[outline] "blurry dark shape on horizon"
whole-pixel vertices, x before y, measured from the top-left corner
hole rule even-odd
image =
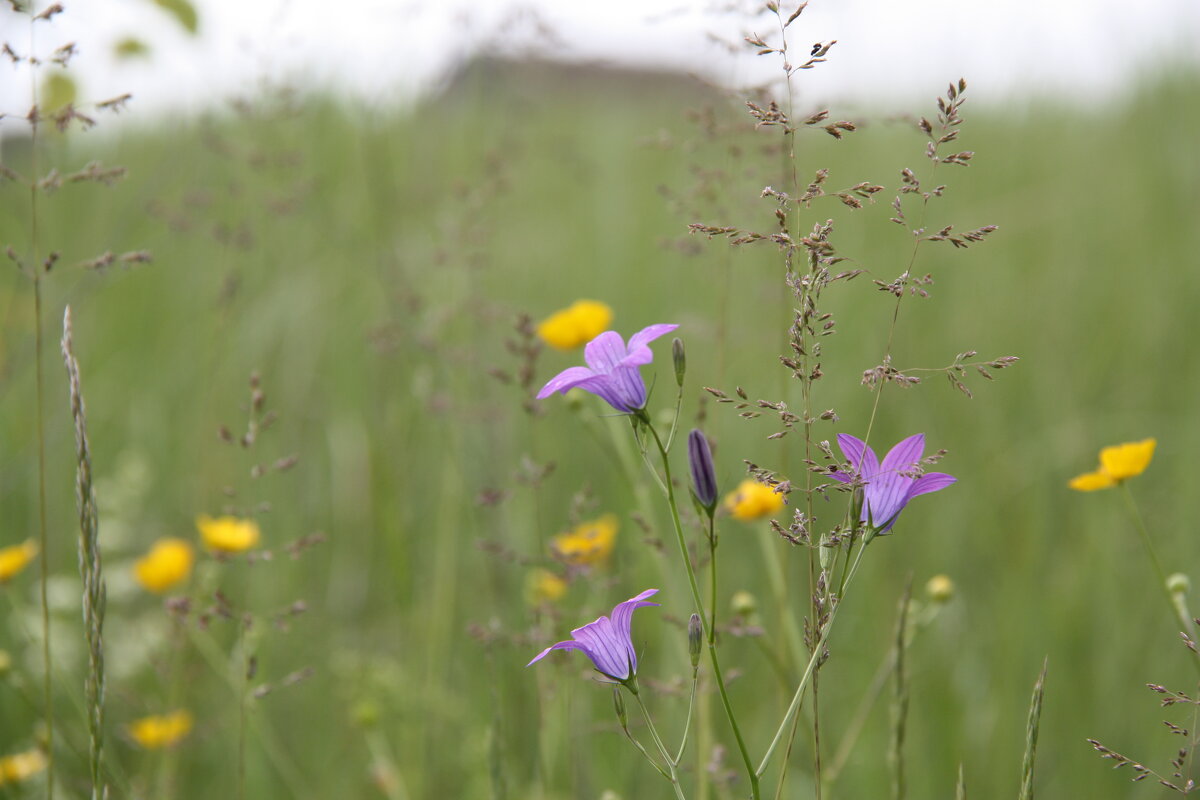
[[[480,96],[502,96],[516,102],[544,102],[549,98],[572,97],[579,101],[626,103],[671,98],[672,104],[689,104],[712,101],[721,91],[694,75],[676,70],[618,65],[610,62],[566,62],[535,58],[517,59],[493,56],[478,56],[465,62],[450,74],[440,91],[430,94],[439,103],[475,103]]]

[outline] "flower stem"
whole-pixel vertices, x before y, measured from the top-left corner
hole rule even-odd
[[[667,450],[653,425],[646,420],[645,425],[654,438],[663,464],[664,476],[663,486],[671,512],[672,520],[680,551],[687,573],[696,611],[700,617],[716,682],[726,714],[731,726],[751,784],[752,797],[756,800],[760,797],[759,776],[755,771],[730,702],[716,651],[713,629],[705,614],[704,605],[691,558],[688,551],[673,487]]]
[[[31,121],[30,153],[32,176],[29,182],[30,196],[30,232],[32,259],[31,267],[34,293],[36,403],[36,425],[38,444],[39,543],[40,551],[40,592],[42,635],[44,718],[46,742],[45,748],[48,761],[46,785],[46,799],[53,800],[55,791],[54,722],[52,684],[52,662],[48,597],[49,560],[46,488],[46,461],[44,417],[43,337],[41,278],[43,273],[38,251],[39,229],[39,158],[39,126],[37,121]],[[37,80],[38,70],[30,62],[30,90],[34,109],[38,107],[39,95]],[[35,51],[35,7],[31,2],[27,9],[30,16],[29,35],[29,51],[31,59]]]
[[[789,721],[798,711],[806,689],[814,673],[817,664],[824,650],[842,601],[841,597],[831,607],[828,620],[821,630],[821,634],[794,693],[792,700],[768,749],[755,773],[759,778],[765,771],[767,766],[784,735]],[[870,533],[852,564],[842,587],[848,588],[860,564],[871,537]]]
[[[642,713],[655,744],[667,765],[667,778],[671,783],[678,800],[686,800],[676,770],[676,761],[671,757],[658,733],[651,716],[639,692],[631,688],[631,692],[635,698]]]
[[[1190,640],[1195,641],[1195,629],[1192,621],[1181,605],[1177,603],[1168,586],[1167,577],[1136,502],[1126,482],[1122,482],[1120,486],[1122,495],[1128,511],[1140,535],[1156,575],[1158,584],[1165,596],[1173,614]],[[1200,653],[1189,649],[1193,657],[1192,662],[1200,672]]]
[[[698,678],[698,672],[694,670],[692,683],[689,697],[688,712],[678,751],[673,760],[675,764],[681,763],[682,758],[690,732],[690,727],[695,708],[697,694]]]

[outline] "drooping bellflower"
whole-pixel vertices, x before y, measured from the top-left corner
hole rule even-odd
[[[919,465],[924,449],[924,434],[917,434],[904,439],[891,449],[880,464],[874,451],[861,440],[848,434],[837,434],[839,446],[853,472],[835,472],[829,476],[842,483],[849,483],[857,479],[863,483],[863,499],[861,520],[877,533],[884,534],[890,531],[903,508],[916,496],[940,490],[956,482],[956,478],[946,473],[919,473]]]
[[[660,605],[645,599],[657,593],[658,589],[649,589],[615,606],[610,616],[602,616],[593,622],[572,631],[572,639],[556,643],[542,651],[527,664],[527,667],[541,660],[553,650],[581,650],[592,662],[597,671],[618,682],[626,682],[637,673],[637,656],[631,640],[631,623],[633,612],[640,607]]]
[[[636,413],[646,404],[646,387],[638,367],[653,361],[653,354],[647,343],[678,328],[677,324],[656,324],[648,327],[631,336],[627,346],[621,335],[613,331],[606,331],[589,342],[585,349],[586,367],[570,367],[552,378],[537,394],[537,399],[543,399],[556,392],[564,393],[573,388],[579,388],[600,397],[621,413]]]

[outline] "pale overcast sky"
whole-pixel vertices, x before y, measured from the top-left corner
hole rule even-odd
[[[139,113],[201,108],[231,94],[249,92],[265,78],[316,87],[336,85],[372,102],[400,102],[434,85],[457,63],[478,49],[534,50],[558,58],[660,64],[698,71],[726,83],[752,83],[778,73],[778,61],[728,56],[710,35],[738,42],[746,32],[772,33],[772,18],[720,11],[739,0],[688,2],[684,0],[439,0],[259,0],[194,0],[200,14],[200,35],[191,38],[150,0],[63,0],[68,10],[38,32],[39,52],[70,40],[78,43],[76,70],[86,95],[97,99],[132,91]],[[814,42],[838,39],[828,64],[800,75],[802,90],[820,99],[894,101],[898,108],[938,94],[949,79],[967,76],[976,102],[1007,102],[1030,91],[1103,100],[1146,71],[1182,61],[1200,64],[1200,0],[1042,0],[1038,2],[997,2],[991,0],[814,0],[791,30],[798,59]],[[28,103],[28,79],[19,70],[0,63],[0,107],[11,112]],[[28,49],[29,33],[25,20],[0,11],[0,37],[21,53]],[[150,59],[120,62],[111,54],[116,41],[133,34],[154,48]]]

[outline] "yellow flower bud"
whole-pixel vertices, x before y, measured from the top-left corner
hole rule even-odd
[[[926,584],[925,591],[931,602],[938,604],[943,604],[952,599],[955,590],[955,586],[952,580],[947,576],[942,573],[931,578]]]

